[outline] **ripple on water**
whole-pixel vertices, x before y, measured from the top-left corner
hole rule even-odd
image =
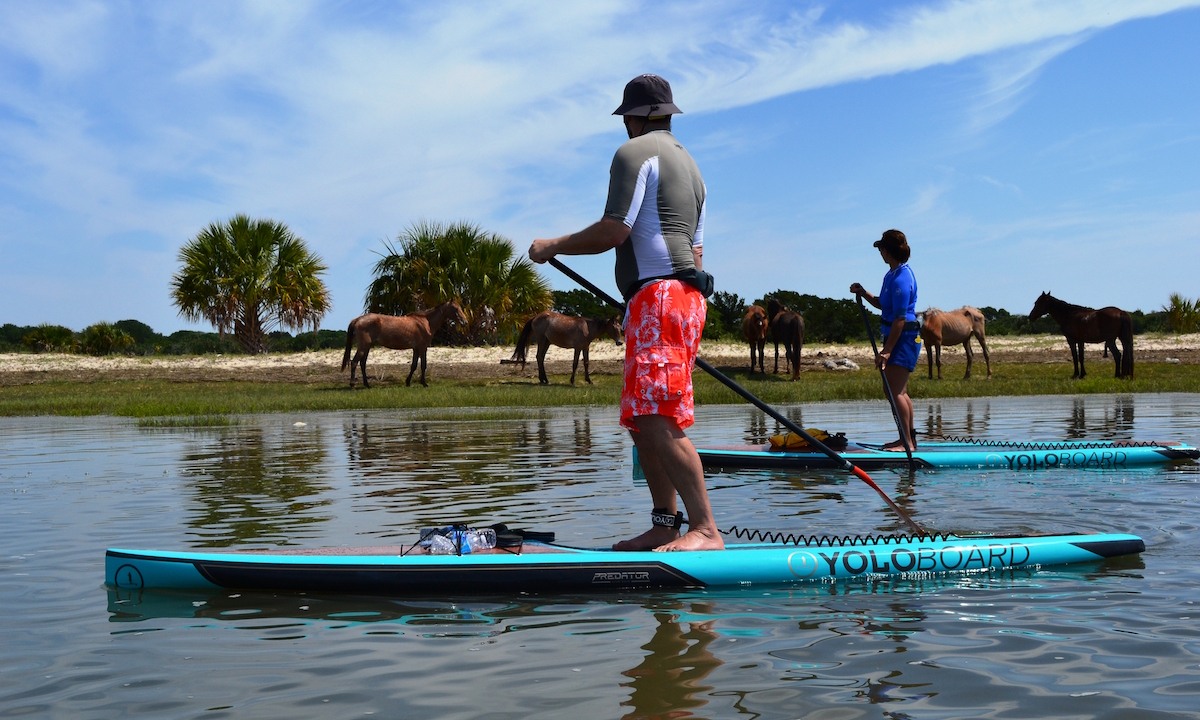
[[[232,427],[147,431],[124,419],[0,418],[0,629],[1,716],[314,717],[365,715],[412,717],[707,716],[963,717],[1003,714],[1110,718],[1192,714],[1200,673],[1195,604],[1199,466],[1149,471],[872,473],[924,523],[940,530],[1023,532],[1131,531],[1146,538],[1146,554],[1072,568],[999,572],[961,577],[594,597],[538,596],[404,599],[281,593],[107,591],[102,586],[104,547],[239,547],[361,545],[414,536],[419,527],[459,520],[552,530],[572,545],[604,545],[645,527],[646,489],[632,479],[631,447],[612,410],[580,408],[499,421],[431,421],[392,411],[256,417]],[[991,438],[1121,437],[1196,440],[1197,395],[917,401],[920,431]],[[737,472],[708,478],[718,524],[816,534],[864,534],[902,529],[873,493],[838,472]],[[888,413],[881,403],[831,403],[785,409],[793,419],[871,441],[888,439]],[[762,414],[742,406],[703,407],[690,434],[700,444],[762,441],[776,429]]]

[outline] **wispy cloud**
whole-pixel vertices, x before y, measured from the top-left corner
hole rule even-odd
[[[7,4],[0,12],[0,147],[0,215],[21,220],[0,232],[0,250],[32,273],[41,272],[27,246],[46,237],[36,215],[57,214],[76,237],[77,257],[95,257],[112,237],[140,231],[164,238],[162,251],[175,247],[202,224],[237,211],[279,216],[306,233],[337,271],[415,218],[506,218],[522,226],[557,218],[576,223],[578,196],[562,187],[596,135],[621,132],[610,114],[628,77],[649,70],[671,78],[679,104],[689,113],[721,111],[807,90],[998,54],[973,115],[975,127],[987,127],[1010,112],[1044,63],[1102,27],[1198,4],[1197,0],[1078,0],[1048,4],[1031,0],[965,0],[929,3],[856,21],[829,20],[819,4],[781,14],[771,6],[729,2],[648,4],[609,0],[578,4],[501,0],[490,3],[378,5],[309,2],[129,5],[82,2]],[[713,135],[714,145],[734,142]]]
[[[1066,37],[1049,39],[1011,50],[998,53],[985,66],[985,81],[968,109],[968,117],[964,130],[969,135],[981,132],[1002,121],[1018,109],[1027,95],[1025,91],[1033,84],[1046,64],[1056,57],[1085,41],[1092,31],[1085,31]]]

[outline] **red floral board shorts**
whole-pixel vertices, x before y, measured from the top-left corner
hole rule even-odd
[[[674,418],[680,429],[686,428],[694,423],[694,410],[692,370],[697,354],[706,317],[707,303],[699,290],[678,280],[661,280],[641,288],[628,303],[625,327],[626,349],[621,406],[621,425],[632,430],[637,430],[632,418],[648,415],[662,415]]]

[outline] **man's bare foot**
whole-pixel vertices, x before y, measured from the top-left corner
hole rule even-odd
[[[654,526],[649,530],[634,538],[616,543],[611,547],[614,551],[637,551],[654,549],[677,540],[680,536],[676,529],[659,526]]]
[[[904,442],[900,440],[896,440],[887,443],[881,446],[881,450],[885,451],[904,452],[909,448],[906,448]],[[916,449],[914,447],[910,449]]]
[[[655,552],[722,550],[725,546],[720,534],[714,530],[707,530],[703,528],[695,528],[673,541],[654,548]]]

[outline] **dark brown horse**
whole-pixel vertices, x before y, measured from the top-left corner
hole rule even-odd
[[[750,373],[754,371],[756,352],[760,372],[765,373],[765,343],[769,328],[766,310],[757,305],[751,305],[746,312],[742,324],[742,332],[750,347]]]
[[[591,385],[588,352],[591,343],[603,334],[613,338],[617,345],[621,344],[622,333],[619,322],[612,318],[588,318],[567,316],[551,311],[546,311],[536,316],[526,323],[522,330],[512,357],[500,362],[525,364],[528,346],[532,343],[537,345],[537,358],[540,384],[548,384],[544,361],[547,350],[551,344],[575,350],[570,382],[573,386],[581,353],[583,358],[585,371],[585,381]]]
[[[1098,310],[1067,303],[1043,292],[1037,300],[1028,318],[1032,322],[1048,314],[1058,323],[1070,347],[1074,366],[1073,378],[1083,378],[1086,374],[1084,367],[1084,343],[1104,343],[1106,350],[1112,353],[1116,369],[1116,378],[1133,379],[1133,347],[1132,320],[1130,314],[1118,308],[1110,306]],[[1119,338],[1123,349],[1118,350],[1116,342]]]
[[[804,321],[801,315],[784,307],[778,300],[773,298],[768,301],[767,313],[769,320],[769,328],[775,347],[775,366],[774,373],[778,373],[779,345],[782,341],[785,348],[785,362],[791,365],[792,381],[798,379],[800,359],[804,336]]]
[[[945,312],[935,308],[930,308],[918,315],[925,319],[919,334],[925,343],[929,369],[929,378],[933,379],[934,352],[936,348],[936,357],[938,380],[942,379],[941,364],[940,358],[942,346],[962,344],[966,353],[967,365],[964,379],[970,379],[973,354],[970,347],[970,338],[974,336],[981,346],[987,367],[987,377],[991,379],[990,360],[985,339],[985,319],[982,313],[976,308],[965,306],[953,311]]]
[[[433,336],[447,319],[460,323],[465,323],[465,316],[458,302],[450,300],[431,309],[400,316],[396,316],[368,313],[352,320],[348,327],[346,346],[342,364],[342,371],[349,365],[351,370],[350,387],[354,387],[355,365],[361,366],[363,386],[369,388],[366,365],[368,353],[373,346],[380,346],[395,350],[413,349],[413,356],[410,371],[405,384],[409,386],[419,360],[421,370],[420,383],[426,387],[426,354]],[[356,344],[358,348],[351,361],[351,350]]]

